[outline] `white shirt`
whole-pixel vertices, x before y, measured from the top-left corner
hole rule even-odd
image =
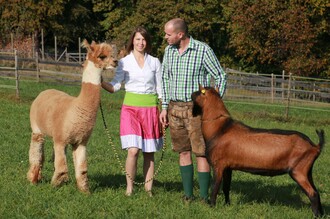
[[[158,94],[158,98],[161,98],[161,64],[158,58],[152,56],[145,53],[144,60],[144,64],[143,68],[140,68],[132,52],[130,54],[119,60],[118,66],[117,67],[115,76],[111,82],[110,82],[113,86],[116,93],[121,87],[121,83],[125,80],[125,87],[126,91],[139,94]]]

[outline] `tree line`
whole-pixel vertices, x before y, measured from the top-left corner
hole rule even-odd
[[[0,0],[0,46],[8,41],[8,33],[13,33],[23,38],[33,34],[35,39],[35,47],[38,51],[41,30],[44,29],[45,45],[53,46],[53,38],[57,35],[57,42],[60,47],[77,48],[77,37],[98,41],[110,41],[115,43],[120,47],[125,45],[133,28],[140,25],[148,29],[152,37],[152,53],[161,59],[166,45],[163,29],[165,23],[171,18],[180,17],[186,20],[189,26],[189,32],[193,38],[206,42],[211,46],[224,67],[239,68],[247,71],[267,73],[280,73],[284,70],[298,76],[330,77],[330,0],[187,0],[56,0]]]

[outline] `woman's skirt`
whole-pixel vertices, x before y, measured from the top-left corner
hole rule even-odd
[[[122,106],[121,112],[120,123],[120,134],[122,146],[123,149],[127,149],[133,147],[139,148],[144,152],[155,152],[161,149],[163,145],[163,140],[161,130],[161,125],[159,119],[159,111],[157,106],[158,102],[157,95],[153,94],[138,94],[127,92],[125,96],[124,102]]]

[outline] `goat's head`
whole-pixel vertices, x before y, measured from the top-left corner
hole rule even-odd
[[[107,69],[112,69],[116,67],[118,62],[116,56],[116,54],[114,54],[113,48],[110,44],[104,43],[97,44],[94,40],[90,45],[86,39],[82,42],[83,47],[87,49],[87,53],[86,58],[87,59],[95,64],[94,65],[98,68]]]
[[[199,90],[195,92],[192,93],[191,97],[193,101],[193,116],[201,115],[203,113],[204,109],[216,106],[220,102],[223,106],[223,103],[219,94],[218,90],[215,89],[210,87],[204,87],[201,85],[199,85]]]

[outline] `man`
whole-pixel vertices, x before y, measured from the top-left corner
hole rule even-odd
[[[190,202],[193,198],[193,176],[194,170],[192,160],[192,153],[195,153],[197,164],[198,180],[200,188],[200,198],[204,201],[208,201],[208,191],[210,179],[210,167],[205,156],[205,145],[201,130],[201,117],[192,117],[192,105],[191,94],[199,89],[199,84],[206,86],[210,86],[210,76],[214,77],[215,86],[219,88],[219,92],[221,96],[224,94],[226,85],[226,75],[212,49],[206,44],[192,38],[188,33],[188,27],[185,21],[179,18],[175,18],[165,23],[165,38],[169,44],[165,50],[162,69],[162,111],[160,115],[160,120],[163,126],[169,125],[173,150],[179,153],[179,160],[180,170],[184,191],[184,200]]]

